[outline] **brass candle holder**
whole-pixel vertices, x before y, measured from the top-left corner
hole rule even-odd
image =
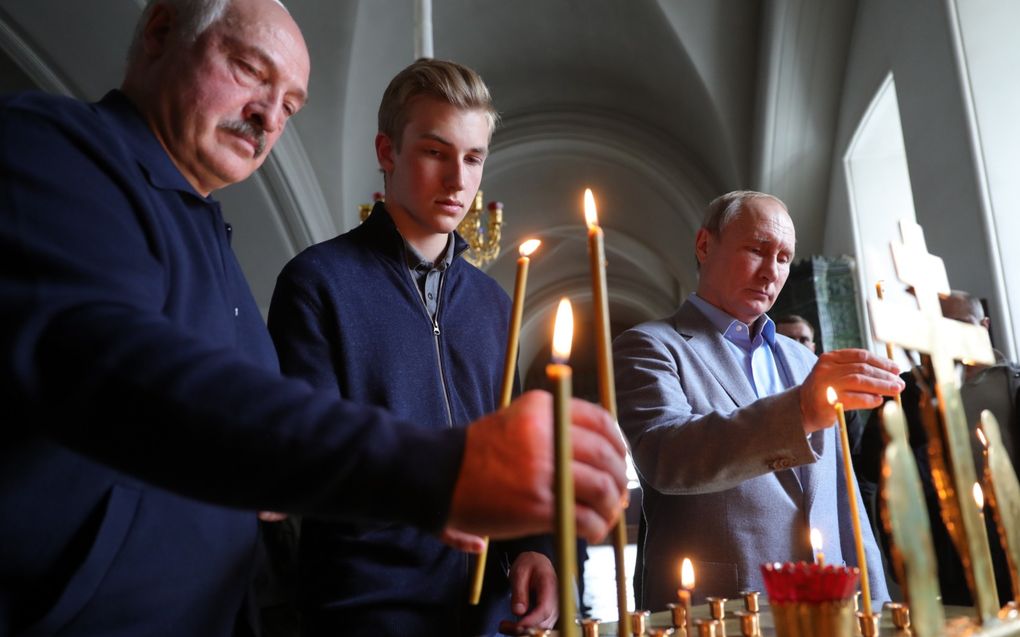
[[[740,624],[740,628],[742,637],[761,637],[760,616],[759,612],[742,611],[738,611],[734,614],[738,617]]]
[[[904,603],[889,602],[884,605],[890,612],[893,625],[900,630],[905,630],[910,627],[910,618],[909,609]]]
[[[746,612],[756,614],[760,612],[759,597],[761,592],[750,590],[742,591],[740,593],[744,601]]]
[[[727,598],[710,596],[705,598],[709,605],[710,615],[711,618],[718,621],[717,634],[721,637],[725,637],[726,633],[725,624],[725,604],[728,600]]]
[[[672,626],[676,630],[675,634],[679,637],[687,637],[687,629],[689,622],[689,611],[690,605],[688,596],[688,603],[668,603],[666,608],[670,611]]]
[[[723,624],[719,620],[713,619],[697,619],[693,622],[697,631],[698,637],[720,637],[720,630]]]
[[[650,611],[644,610],[636,610],[630,615],[631,619],[630,624],[632,634],[636,636],[642,636],[645,634],[649,618],[651,614]]]

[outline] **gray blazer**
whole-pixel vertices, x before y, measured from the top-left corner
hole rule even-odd
[[[764,590],[759,565],[766,562],[812,560],[808,529],[815,527],[822,531],[826,563],[857,565],[839,441],[834,427],[805,437],[799,406],[800,386],[760,399],[739,365],[729,356],[723,336],[695,306],[686,301],[672,318],[641,324],[621,334],[614,342],[616,384],[620,423],[628,438],[643,488],[643,511],[647,521],[643,558],[636,575],[642,582],[643,598],[636,603],[642,608],[661,610],[676,597],[681,559],[690,556],[696,572],[695,603],[710,595],[734,598],[743,589]],[[776,361],[797,384],[803,382],[817,358],[799,343],[776,334]],[[873,599],[889,600],[880,555],[857,489]]]

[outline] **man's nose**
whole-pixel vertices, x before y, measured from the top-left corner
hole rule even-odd
[[[465,173],[465,168],[462,161],[456,157],[450,164],[446,172],[445,185],[450,191],[458,191],[463,190],[465,181],[464,177]]]
[[[776,258],[765,258],[759,270],[761,276],[768,281],[774,281],[778,279],[779,267],[780,267]]]
[[[286,119],[282,102],[270,99],[251,102],[246,109],[245,116],[246,120],[256,123],[260,127],[267,133],[274,133],[280,131],[285,124]]]

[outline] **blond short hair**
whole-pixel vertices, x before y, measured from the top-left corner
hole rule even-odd
[[[498,123],[499,117],[492,102],[490,92],[481,77],[472,69],[451,61],[422,58],[405,68],[392,79],[385,91],[378,112],[378,131],[390,138],[398,152],[401,145],[403,132],[408,122],[411,102],[418,97],[429,96],[464,110],[483,110],[488,117],[491,133]]]

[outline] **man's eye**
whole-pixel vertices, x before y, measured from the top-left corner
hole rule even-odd
[[[254,78],[258,77],[259,73],[257,68],[251,64],[243,60],[240,59],[236,60],[236,64],[241,70],[245,74]]]

